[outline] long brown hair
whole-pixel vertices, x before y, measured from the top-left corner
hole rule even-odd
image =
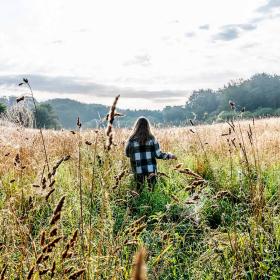
[[[144,117],[139,117],[136,121],[134,125],[133,130],[129,138],[129,140],[135,140],[139,142],[140,144],[144,144],[147,140],[153,139],[154,137],[152,133],[150,128],[150,124],[148,120]]]

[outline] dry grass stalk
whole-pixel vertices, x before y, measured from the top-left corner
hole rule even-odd
[[[35,121],[34,119],[35,124],[35,128],[37,127],[36,123],[36,119],[38,114],[38,111],[34,96],[33,91],[27,78],[23,78],[23,82],[19,84],[19,86],[24,85],[25,85],[29,88],[31,95],[32,101],[34,106],[35,114]],[[48,173],[50,170],[48,157],[45,141],[42,130],[43,129],[39,128],[40,136],[41,136],[42,144],[44,152],[46,165],[47,165]]]
[[[81,240],[82,254],[84,257],[84,226],[83,207],[83,197],[82,180],[82,176],[81,163],[82,159],[81,154],[81,148],[82,144],[81,135],[81,127],[82,125],[80,121],[80,120],[79,116],[77,120],[77,124],[78,140],[79,138],[78,145],[78,167],[77,165],[78,171],[78,177],[79,196],[80,208],[80,220],[81,236]]]
[[[19,154],[17,152],[14,162],[14,166],[16,166],[20,165],[21,162]]]
[[[79,116],[77,119],[77,123],[76,123],[78,128],[80,129],[82,125],[80,121],[80,120]]]
[[[187,168],[183,169],[178,170],[178,172],[184,174],[189,175],[199,180],[203,180],[203,178],[198,174]]]
[[[39,255],[36,261],[36,264],[39,264],[47,260],[48,258],[49,260],[49,255],[46,255],[42,253],[42,254]]]
[[[177,203],[180,203],[179,199],[174,195],[172,193],[171,196]]]
[[[86,270],[85,269],[81,269],[77,271],[70,275],[69,278],[71,280],[77,279],[78,277],[85,273]]]
[[[236,202],[237,200],[238,202],[238,197],[233,194],[229,191],[227,190],[223,190],[225,191],[220,191],[212,198],[215,199],[220,199],[227,198],[232,200]]]
[[[133,230],[131,233],[132,236],[136,236],[140,234],[147,226],[148,225],[144,223],[144,224],[141,225]]]
[[[66,247],[62,254],[62,259],[68,258],[67,257],[69,248],[70,248],[69,244],[66,244]]]
[[[48,187],[51,188],[52,188],[55,183],[55,180],[52,180]]]
[[[47,181],[45,177],[43,177],[42,180],[42,189],[45,189],[46,187],[46,183]]]
[[[1,272],[0,276],[0,280],[4,280],[5,276],[8,266],[9,265],[5,264]]]
[[[183,163],[180,163],[176,165],[174,169],[180,169],[183,165]]]
[[[53,229],[51,230],[49,236],[50,234],[50,237],[56,236],[58,231],[58,228],[57,227],[53,227],[55,228],[51,228]]]
[[[235,110],[236,106],[235,102],[234,102],[230,100],[229,103],[230,106],[232,110]]]
[[[121,180],[124,176],[126,174],[127,170],[124,170],[122,171],[117,175],[113,178],[115,178],[115,186],[114,184],[113,189],[115,189],[119,187]]]
[[[54,217],[57,213],[61,212],[65,199],[66,196],[63,196],[60,200],[55,209],[53,213]]]
[[[44,255],[42,261],[43,262],[49,259],[50,257],[50,255]]]
[[[45,245],[46,233],[44,230],[41,234],[40,243],[41,246],[44,246]]]
[[[122,248],[124,246],[133,245],[137,245],[138,243],[138,241],[136,239],[132,240],[127,239],[123,242],[122,246],[120,246],[116,247],[114,251],[113,250],[113,255],[114,255],[119,252]]]
[[[114,117],[121,117],[125,116],[125,115],[121,113],[115,112],[114,115]],[[107,114],[105,118],[103,119],[107,121],[109,120],[109,118],[110,114]]]
[[[50,196],[55,190],[55,188],[51,189],[47,194],[45,198],[47,202]]]
[[[64,269],[64,274],[68,274],[75,268],[72,266]]]
[[[70,241],[70,246],[73,246],[76,241],[77,241],[78,233],[78,229],[76,229]]]
[[[50,222],[50,225],[55,225],[58,220],[59,220],[61,216],[61,212],[58,212],[56,215],[52,216],[52,218]]]
[[[129,227],[123,232],[126,234],[130,232],[132,232],[136,229],[137,229],[138,226],[142,224],[142,222],[146,219],[146,215],[145,215],[141,217],[130,224]]]
[[[56,267],[56,263],[57,262],[53,261],[51,271],[51,277],[53,277],[55,272]]]
[[[23,96],[16,98],[16,101],[17,103],[24,100],[25,97]]]
[[[66,161],[70,159],[70,155],[69,155],[62,157],[55,165],[52,169],[52,172],[48,174],[49,179],[50,178],[54,176],[55,176],[57,170],[64,160],[65,161]]]
[[[146,250],[143,248],[141,248],[136,254],[134,257],[133,269],[132,274],[131,280],[147,280],[146,266],[145,262],[146,254]]]
[[[65,249],[62,254],[62,259],[68,258],[72,256],[72,252],[69,252],[70,249],[73,248],[77,240],[78,234],[78,229],[76,229],[72,237],[68,242],[66,245]]]
[[[152,179],[154,177],[158,177],[156,178],[164,177],[169,178],[171,177],[166,174],[167,173],[160,172],[156,172],[158,173],[152,173],[149,175],[147,179]]]
[[[57,245],[56,244],[64,237],[60,236],[54,239],[54,240],[50,242],[46,245],[44,246],[42,251],[44,252],[42,253],[51,252],[52,252],[53,248]]]
[[[110,150],[112,145],[113,145],[113,124],[115,116],[116,105],[118,100],[120,96],[119,94],[115,99],[112,106],[111,105],[110,111],[108,115],[108,124],[105,133],[107,137],[107,142],[106,147],[108,151]]]
[[[92,144],[92,142],[91,142],[87,140],[86,142],[85,140],[85,144],[89,146],[93,145]]]
[[[141,222],[145,220],[146,216],[146,215],[143,216],[133,222],[130,227],[134,227],[141,223]]]
[[[33,265],[32,267],[29,271],[27,278],[27,280],[31,280],[34,273],[35,268]]]
[[[42,269],[44,270],[40,270],[39,273],[40,277],[42,275],[46,275],[44,274],[48,273],[49,269]]]

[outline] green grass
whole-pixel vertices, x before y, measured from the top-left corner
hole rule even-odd
[[[81,232],[73,251],[73,257],[62,261],[61,254],[76,228],[80,228],[80,206],[76,158],[64,163],[60,166],[56,175],[55,191],[47,202],[42,194],[30,185],[36,181],[36,172],[23,173],[22,179],[15,170],[8,170],[1,179],[0,199],[1,219],[1,230],[0,241],[5,245],[1,250],[0,267],[8,264],[7,279],[24,279],[41,251],[40,234],[44,229],[48,234],[51,228],[49,224],[53,210],[62,196],[67,196],[58,225],[59,235],[65,236],[50,254],[50,259],[43,266],[49,268],[54,260],[58,263],[54,279],[62,279],[64,268],[74,266],[74,271],[82,268],[86,269],[85,279],[130,279],[133,260],[133,256],[140,246],[145,246],[148,253],[146,261],[149,279],[280,279],[280,213],[279,204],[280,164],[267,164],[259,174],[253,170],[250,176],[246,176],[246,167],[237,156],[233,157],[233,167],[231,171],[229,158],[222,158],[215,154],[208,154],[208,158],[194,153],[184,154],[183,167],[188,167],[202,176],[206,182],[200,189],[186,191],[193,179],[174,170],[174,163],[168,161],[159,163],[159,170],[169,176],[160,178],[151,192],[146,185],[140,193],[135,195],[135,185],[131,176],[126,175],[117,188],[112,188],[115,184],[115,176],[124,168],[128,168],[128,162],[118,150],[112,152],[112,158],[108,158],[105,152],[98,152],[104,162],[96,163],[92,177],[93,151],[89,149],[82,149],[82,174],[84,237],[85,247],[82,251]],[[198,197],[193,204],[186,203],[196,195]],[[50,272],[41,279],[51,279]],[[265,188],[263,194],[258,191],[261,185]],[[132,223],[142,217],[141,222],[136,225]],[[40,279],[37,271],[34,279]],[[93,181],[93,194],[91,194],[91,185]],[[182,152],[178,146],[177,154]],[[132,232],[140,228],[139,233]],[[92,221],[92,229],[88,226]],[[17,180],[10,184],[11,179]]]

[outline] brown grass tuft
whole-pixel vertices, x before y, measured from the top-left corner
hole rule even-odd
[[[145,280],[147,279],[146,270],[145,257],[146,259],[146,252],[145,248],[141,248],[136,254],[134,257],[134,261],[132,275],[131,279],[134,280]]]

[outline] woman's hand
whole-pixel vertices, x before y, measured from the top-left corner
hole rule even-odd
[[[171,159],[175,159],[176,160],[177,159],[176,155],[172,154],[170,154],[169,158]]]

